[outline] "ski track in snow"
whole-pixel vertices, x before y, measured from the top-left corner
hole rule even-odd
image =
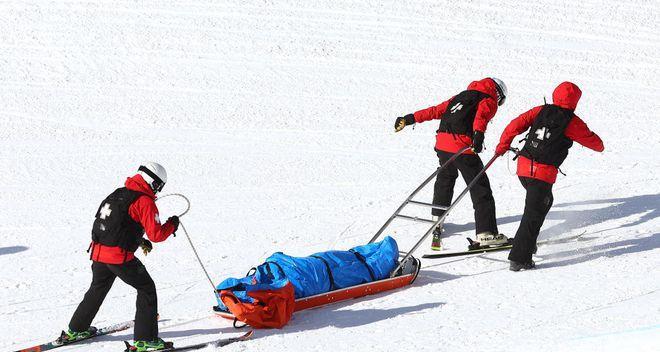
[[[407,195],[438,165],[433,149],[435,121],[392,134],[393,118],[438,103],[465,88],[471,80],[494,75],[506,81],[511,95],[489,127],[483,159],[489,158],[503,128],[513,117],[542,102],[559,82],[571,79],[584,93],[576,111],[605,141],[606,151],[600,155],[575,145],[554,188],[555,201],[539,239],[564,239],[539,247],[537,271],[509,273],[505,252],[424,262],[419,278],[412,287],[298,313],[285,329],[257,331],[253,340],[222,348],[228,351],[308,350],[551,351],[660,351],[660,158],[660,115],[660,4],[656,1],[473,1],[463,2],[427,1],[157,1],[0,1],[0,118],[2,122],[0,157],[0,265],[3,279],[0,285],[0,350],[12,350],[54,338],[66,324],[90,282],[90,270],[85,248],[97,203],[145,160],[157,160],[168,168],[170,179],[164,193],[185,193],[192,201],[192,211],[182,219],[214,279],[239,276],[277,250],[299,255],[365,243]],[[158,245],[144,261],[158,287],[162,337],[178,344],[195,343],[237,333],[228,321],[212,316],[213,296],[184,238],[178,237]],[[524,204],[524,193],[514,175],[514,162],[498,160],[488,172],[497,202],[500,232],[514,235]],[[129,319],[134,313],[135,292],[118,280],[94,322],[97,327]],[[446,247],[461,250],[474,227],[468,199],[448,218]],[[103,337],[91,344],[65,347],[62,351],[117,351],[133,333],[129,331]],[[403,222],[391,228],[403,251],[409,249],[425,227]],[[164,217],[181,210],[182,204],[168,198],[159,204]]]

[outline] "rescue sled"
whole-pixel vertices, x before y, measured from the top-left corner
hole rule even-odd
[[[244,322],[256,328],[280,328],[288,322],[294,312],[391,290],[412,284],[418,275],[420,268],[420,261],[413,257],[407,258],[403,266],[399,261],[400,254],[397,243],[393,238],[386,236],[382,241],[355,247],[347,251],[329,251],[317,253],[306,257],[294,257],[279,252],[272,255],[262,264],[250,270],[245,278],[228,278],[217,286],[219,299],[214,311],[222,317]]]
[[[294,312],[320,307],[334,303],[358,298],[404,287],[412,284],[419,274],[421,263],[417,258],[412,257],[408,259],[408,264],[403,266],[399,273],[393,277],[388,278],[358,285],[347,288],[335,290],[325,293],[297,299],[295,301]],[[218,305],[213,307],[217,315],[226,319],[233,320],[236,318],[231,312],[220,309]]]

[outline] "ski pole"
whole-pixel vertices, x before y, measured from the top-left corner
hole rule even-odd
[[[180,220],[179,225],[183,231],[189,243],[198,262],[210,284],[212,287],[216,299],[221,300],[215,286],[199,255],[185,227]],[[186,201],[187,205],[187,209],[182,213],[177,216],[181,217],[186,214],[190,210],[191,206],[189,199],[185,196],[181,194],[177,193],[173,193],[171,194],[167,194],[162,196],[157,199],[159,200],[171,196],[177,196],[182,198]]]

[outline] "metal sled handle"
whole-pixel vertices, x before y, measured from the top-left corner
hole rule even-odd
[[[494,155],[484,167],[474,178],[467,186],[454,202],[453,202],[445,212],[426,233],[414,246],[400,261],[399,265],[392,271],[391,277],[393,277],[398,270],[399,270],[412,254],[423,242],[432,233],[434,229],[437,224],[442,223],[447,216],[450,212],[465,196],[469,191],[476,183],[480,177],[484,175],[486,171],[494,162],[498,157],[498,155]]]
[[[416,188],[392,215],[378,231],[371,239],[368,243],[372,243],[376,241],[384,231],[403,209],[407,205],[409,204],[412,198],[416,195],[444,168],[450,164],[471,147],[467,146],[460,150],[438,168],[427,179],[423,181],[421,185]]]

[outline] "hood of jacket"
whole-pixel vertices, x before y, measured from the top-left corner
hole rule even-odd
[[[578,86],[573,83],[569,82],[563,82],[556,87],[553,93],[553,104],[561,107],[566,109],[575,110],[582,93]]]
[[[497,94],[496,83],[490,78],[485,78],[478,81],[474,81],[469,84],[467,90],[475,90],[487,94],[491,97],[497,101]]]
[[[140,192],[148,196],[153,199],[157,198],[151,188],[140,174],[137,174],[133,176],[126,179],[125,186],[126,188],[132,191]]]

